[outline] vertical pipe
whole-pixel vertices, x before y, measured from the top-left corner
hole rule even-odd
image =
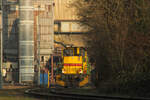
[[[1,40],[0,46],[1,44],[0,51],[0,58],[1,56],[0,61],[0,89],[2,89],[2,64],[3,66],[2,61],[3,54],[1,53],[3,53],[2,50],[2,29],[1,32],[0,37],[1,35],[0,40],[1,38],[0,42]]]
[[[51,15],[52,21],[51,22],[52,28],[51,29],[51,33],[53,33],[52,36],[53,41],[52,39],[53,42],[54,40],[54,0],[50,0],[52,1],[51,8],[50,12],[51,10]],[[51,76],[52,74],[51,79],[52,80],[51,83],[52,85],[54,82],[54,73],[53,68],[54,70],[53,59],[54,55],[52,53],[51,58]],[[53,46],[52,46],[54,50],[54,45],[55,44],[52,44]]]
[[[43,85],[43,87],[45,83],[43,82],[45,81],[44,76],[45,70],[42,70],[42,77],[43,83],[42,81]],[[43,69],[44,67],[44,59],[43,61]]]
[[[48,89],[50,85],[49,73],[49,70],[48,73],[48,87],[47,85]]]
[[[37,53],[38,67],[38,85],[40,85],[40,69],[41,71],[40,66],[40,34],[41,30],[40,29],[39,18],[39,14],[40,6],[38,6],[38,10],[37,23]]]
[[[54,78],[53,71],[53,55],[51,55],[51,84],[53,84],[53,76]]]
[[[54,0],[51,0],[52,4],[51,5],[51,10],[50,10],[52,14],[51,15],[51,26],[52,24],[51,32],[52,36],[51,34],[52,38],[52,45],[51,43],[52,47],[52,50],[54,50]]]
[[[1,22],[1,27],[0,28],[1,28],[0,32],[1,30],[0,39],[1,39],[0,42],[1,43],[0,46],[0,58],[1,56],[0,61],[0,89],[2,89],[2,19]],[[2,18],[2,10],[1,12],[1,20]],[[2,1],[0,2],[1,4],[0,5],[2,6]]]
[[[2,77],[2,72],[3,58],[3,37],[2,39],[3,35],[2,36],[3,32],[3,0],[1,0],[0,4],[1,2],[1,27],[0,28],[1,28],[0,41],[0,58],[1,56],[0,61],[0,89],[2,89],[2,80],[3,82]]]
[[[19,0],[19,81],[20,83],[33,82],[34,76],[34,37],[33,39],[34,35],[34,22],[33,17],[34,19],[33,8],[33,0]]]

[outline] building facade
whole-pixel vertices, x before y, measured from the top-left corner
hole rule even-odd
[[[35,61],[31,62],[34,66],[37,66],[39,61],[44,58],[43,64],[40,66],[44,66],[46,62],[50,59],[50,55],[51,55],[54,49],[53,44],[54,39],[53,22],[54,24],[53,15],[53,0],[32,0],[33,14],[33,27],[34,43],[33,47],[34,49],[33,53],[34,56],[34,60]],[[27,62],[20,62],[19,59],[20,59],[19,52],[22,52],[18,50],[20,49],[19,44],[20,46],[19,37],[20,22],[19,20],[21,15],[20,14],[22,13],[19,13],[20,8],[19,4],[19,0],[3,0],[3,14],[1,15],[3,19],[3,59],[3,68],[7,69],[8,71],[10,68],[10,67],[14,69],[19,69],[19,65],[20,63],[24,63],[25,64]],[[27,73],[32,71],[25,67],[24,71],[28,72],[25,74],[29,74]],[[27,51],[30,53],[33,51]],[[36,68],[32,68],[33,71]]]
[[[54,27],[55,37],[55,41],[65,43],[63,44],[70,45],[78,47],[83,47],[85,46],[83,32],[84,34],[84,31],[82,27],[80,26],[78,18],[76,15],[75,7],[74,9],[71,5],[72,4],[74,0],[54,0],[55,5],[54,8],[54,20],[55,22]],[[55,47],[59,47],[60,45],[55,44]]]
[[[78,22],[79,22],[75,12],[75,9],[70,6],[73,0],[32,0],[33,2],[33,13],[34,19],[33,17],[34,23],[34,62],[32,62],[34,66],[38,66],[38,61],[40,61],[40,66],[43,67],[49,62],[50,56],[53,53],[54,49],[61,48],[63,47],[60,44],[54,43],[54,41],[64,43],[62,44],[71,45],[77,47],[83,47],[85,46],[83,33],[84,33],[83,29],[81,27]],[[3,20],[3,27],[2,31],[3,35],[3,68],[9,70],[10,68],[11,67],[17,71],[18,71],[19,67],[19,0],[3,0],[3,14],[1,15]]]

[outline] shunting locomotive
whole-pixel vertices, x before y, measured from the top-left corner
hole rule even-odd
[[[59,85],[67,87],[81,87],[87,85],[89,82],[90,65],[89,63],[86,49],[81,47],[68,47],[64,49],[63,49],[61,53],[61,57],[62,59],[61,64],[62,62],[61,67],[61,74],[58,74],[56,77],[56,84]]]

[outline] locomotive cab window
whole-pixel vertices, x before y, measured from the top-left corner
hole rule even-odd
[[[73,50],[74,49],[72,49],[68,48],[70,49],[65,49],[63,53],[65,57],[66,56],[73,56],[74,55]]]

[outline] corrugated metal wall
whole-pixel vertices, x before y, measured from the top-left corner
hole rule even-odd
[[[55,13],[54,16],[55,20],[76,20],[77,18],[75,12],[75,11],[72,7],[71,8],[69,4],[75,0],[54,0],[55,4],[54,10],[55,8],[54,13]]]
[[[53,13],[53,4],[52,0],[44,0],[41,4],[40,1],[36,2],[35,3],[35,29],[36,27],[35,33],[35,37],[39,37],[36,35],[39,34],[40,34],[40,55],[43,56],[45,57],[43,58],[49,58],[50,54],[52,54],[54,47],[54,39],[53,41],[54,37],[53,26],[54,26]],[[38,40],[35,38],[35,48],[38,49]],[[43,59],[46,61],[49,59]],[[38,52],[37,50],[37,52],[35,51],[37,54]]]
[[[45,54],[49,55],[51,52],[53,48],[51,43],[53,43],[53,19],[51,11],[52,0],[34,0],[34,25],[35,31],[34,29],[35,37],[36,39],[37,30],[39,30],[41,34],[41,41],[43,45],[41,45],[41,49],[45,49],[43,50],[41,50],[41,54]],[[5,0],[4,1],[4,15],[3,13],[4,22],[3,27],[5,27],[3,31],[4,45],[4,54],[9,56],[10,58],[10,54],[12,56],[16,56],[17,58],[18,48],[18,7],[17,0],[9,0],[9,2],[8,2]],[[39,21],[38,24],[40,25],[37,25],[37,21]],[[16,4],[14,4],[14,1],[16,1]],[[10,4],[12,3],[13,5]],[[48,46],[43,46],[46,45]],[[46,48],[43,48],[44,47]]]
[[[42,56],[46,56],[45,58],[49,59],[49,57],[53,50],[54,49],[53,44],[53,36],[54,38],[53,26],[54,20],[53,22],[52,3],[53,0],[33,0],[34,2],[34,43],[35,43],[34,47],[35,53],[33,54],[37,54],[37,33],[38,33],[42,34],[40,36],[41,43],[40,44],[40,55]],[[18,57],[18,36],[19,31],[18,26],[18,20],[19,16],[18,9],[18,0],[3,0],[4,2],[4,10],[3,17],[4,21],[3,26],[4,27],[3,32],[3,38],[4,54],[7,58],[6,60],[12,62],[16,59],[15,62],[19,59],[17,59]],[[8,1],[10,2],[7,2]]]
[[[68,32],[73,33],[77,33],[81,32],[80,33],[84,31],[83,29],[78,22],[78,19],[76,13],[75,8],[71,6],[75,0],[54,0],[55,5],[54,10],[55,27],[55,32],[60,33],[67,33],[65,32],[70,33]]]
[[[15,7],[16,9],[16,4],[14,4],[18,1],[16,0],[11,1],[9,0],[10,1],[4,0],[3,1],[3,7],[4,5],[3,12],[3,44],[4,54],[6,58],[10,60],[9,58],[12,58],[13,60],[17,58],[18,56],[18,30],[19,32],[18,27],[18,11],[14,11]],[[13,5],[10,4],[12,3]]]
[[[51,15],[48,15],[43,12],[43,14],[42,12],[39,16],[39,24],[40,38],[40,54],[43,55],[51,54],[53,49],[53,45],[52,47],[53,43],[53,34],[52,36],[53,31],[51,30],[52,28],[53,21],[51,19]],[[50,8],[47,12],[48,14],[50,12]]]
[[[85,47],[85,45],[84,41],[85,37],[84,38],[83,34],[69,34],[71,35],[65,34],[59,34],[55,35],[55,41],[61,42],[68,45],[68,44],[71,45],[75,46],[76,47]],[[55,48],[56,47],[62,46],[60,45],[55,44]]]
[[[70,6],[70,4],[75,0],[54,0],[55,4],[54,11],[55,26],[55,40],[59,42],[61,42],[65,44],[73,44],[75,46],[80,47],[84,47],[85,45],[84,41],[84,37],[82,33],[81,35],[80,33],[84,32],[84,31],[78,23],[78,18],[77,18],[75,9]],[[55,47],[59,47],[61,45],[55,44]],[[76,34],[77,32],[78,34]]]

